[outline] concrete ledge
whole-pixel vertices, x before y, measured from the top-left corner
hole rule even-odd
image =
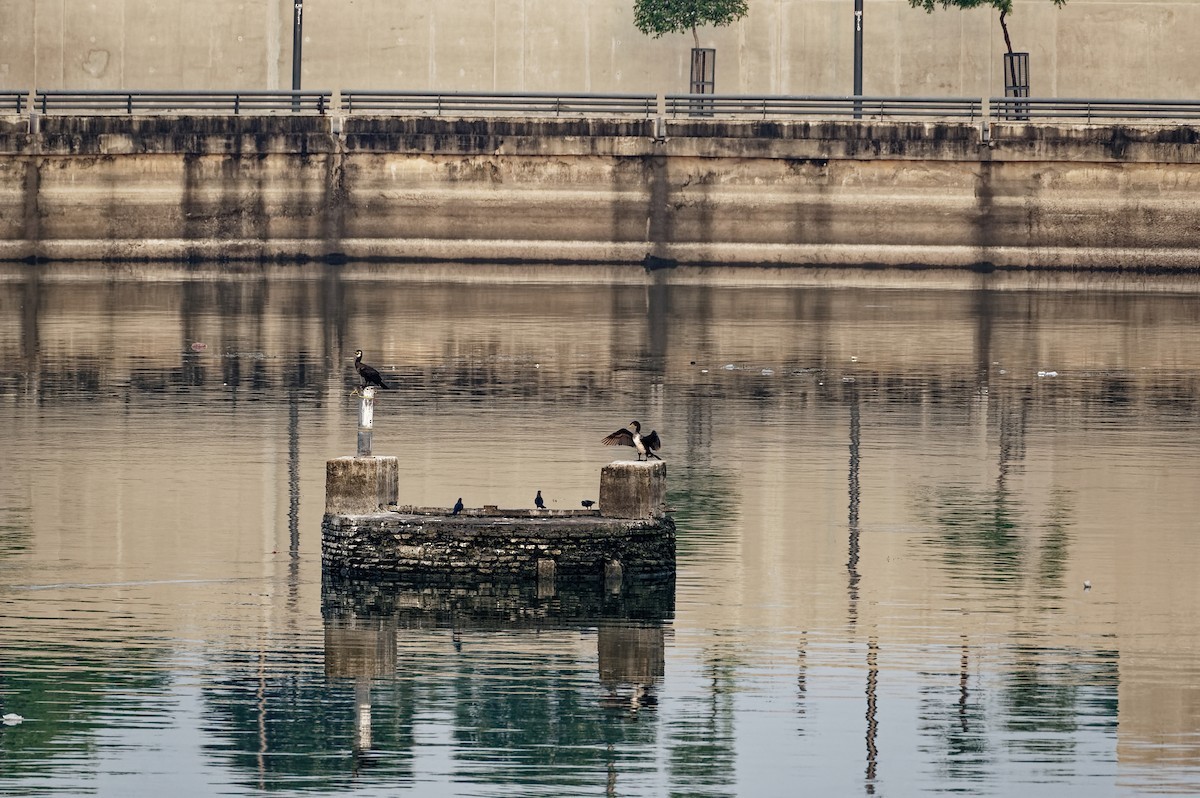
[[[662,460],[645,461],[616,461],[604,467],[601,474],[599,505],[601,515],[608,518],[629,519],[660,518],[666,515],[666,466]]]

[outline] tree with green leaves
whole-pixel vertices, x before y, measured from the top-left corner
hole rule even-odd
[[[1013,12],[1013,0],[909,0],[911,6],[915,8],[922,8],[928,12],[932,12],[937,5],[946,8],[954,7],[962,9],[970,9],[985,6],[995,7],[1000,13],[1000,22],[1007,50],[1010,55],[1014,52],[1006,23],[1006,17]],[[1065,4],[1066,0],[1050,0],[1060,7]]]
[[[696,48],[700,47],[697,28],[705,25],[724,26],[733,23],[748,13],[748,0],[634,0],[634,23],[641,32],[656,38],[668,33],[692,32]]]

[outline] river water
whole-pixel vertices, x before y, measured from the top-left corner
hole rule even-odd
[[[150,265],[5,267],[0,272],[0,712],[24,718],[0,729],[0,795],[190,796],[259,794],[736,796],[965,794],[1043,796],[1200,793],[1200,346],[1200,301],[1193,281],[1166,278],[889,272],[663,271],[470,265],[390,269],[355,265],[220,272]],[[319,554],[325,460],[354,452],[357,411],[352,355],[359,347],[394,386],[376,400],[374,451],[401,457],[401,504],[530,507],[536,489],[560,509],[597,496],[600,468],[615,456],[599,439],[635,418],[660,433],[679,537],[675,580],[611,595],[565,586],[555,595],[481,585],[442,590],[323,581]]]

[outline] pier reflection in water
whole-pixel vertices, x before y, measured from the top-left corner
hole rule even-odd
[[[573,765],[572,784],[591,790],[616,779],[626,752],[614,750],[617,743],[630,744],[629,730],[640,730],[639,743],[654,744],[654,724],[609,724],[614,714],[653,710],[664,674],[666,634],[673,607],[674,578],[668,577],[631,584],[618,594],[597,586],[562,586],[550,596],[536,584],[488,585],[461,583],[430,585],[386,581],[366,582],[326,577],[322,591],[326,677],[334,684],[350,679],[355,684],[355,761],[392,768],[394,750],[373,746],[373,727],[411,726],[422,713],[443,713],[456,719],[454,758],[464,764],[463,775],[484,782],[522,784],[531,770],[551,771]],[[398,720],[386,697],[399,693],[416,696]],[[646,770],[635,756],[630,766],[635,773]],[[581,669],[586,661],[596,661],[594,673]],[[401,761],[413,755],[410,750],[399,752]]]
[[[111,272],[90,267],[5,267],[0,278],[0,708],[26,719],[0,729],[0,793],[243,795],[262,791],[463,794],[721,795],[970,793],[1053,795],[1200,791],[1200,633],[1196,629],[1200,353],[1191,342],[1200,314],[1192,287],[1166,281],[1004,276],[814,272],[790,273],[423,267],[397,279],[365,266],[208,275],[150,266]],[[596,498],[596,469],[613,456],[597,440],[636,416],[660,431],[678,532],[676,581],[657,593],[418,586],[323,584],[318,550],[325,460],[354,449],[353,351],[360,347],[398,386],[377,398],[375,450],[402,457],[402,499],[420,506],[528,506],[539,488],[553,509]]]

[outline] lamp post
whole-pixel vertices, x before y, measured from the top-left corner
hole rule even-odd
[[[294,0],[293,9],[293,38],[292,61],[292,91],[299,91],[301,87],[302,35],[303,0]]]
[[[862,93],[863,51],[863,31],[864,25],[863,0],[854,0],[854,41],[853,94],[857,97],[861,97]],[[855,107],[854,118],[861,118],[861,103],[856,102]]]

